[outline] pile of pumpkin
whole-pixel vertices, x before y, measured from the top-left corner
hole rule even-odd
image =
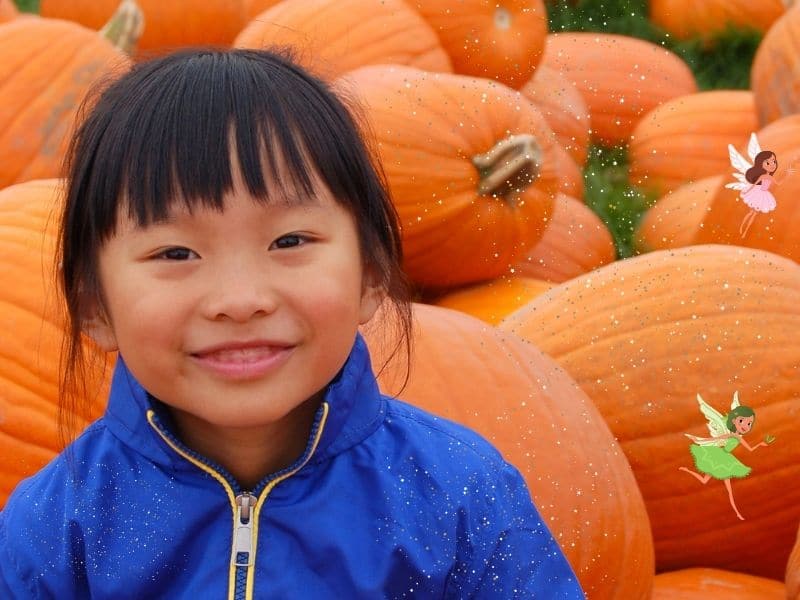
[[[256,48],[273,43],[294,45],[304,65],[326,79],[365,116],[402,222],[406,272],[418,289],[416,354],[402,398],[473,427],[492,441],[524,473],[535,501],[590,598],[800,598],[800,549],[792,553],[800,520],[800,470],[791,448],[800,434],[800,339],[800,269],[793,225],[800,215],[793,197],[800,189],[800,176],[776,189],[778,209],[757,219],[745,241],[736,231],[746,209],[724,185],[730,170],[726,144],[743,149],[751,131],[784,162],[800,154],[800,85],[793,43],[800,38],[800,7],[778,12],[770,22],[753,66],[753,90],[698,92],[692,73],[677,55],[648,42],[615,34],[547,33],[546,5],[542,2],[463,0],[456,12],[448,0],[206,0],[200,3],[129,0],[107,0],[41,0],[41,16],[19,15],[9,0],[0,2],[0,282],[0,506],[18,481],[36,471],[58,452],[56,421],[58,355],[64,320],[52,284],[52,253],[60,195],[59,168],[80,100],[94,79],[168,48],[202,43]],[[629,146],[632,183],[656,190],[664,196],[647,214],[638,232],[641,256],[619,261],[605,224],[584,204],[582,171],[590,142]],[[695,399],[698,393],[723,413],[734,392],[757,412],[753,439],[770,432],[778,442],[742,458],[754,471],[732,485],[744,521],[737,520],[720,481],[703,485],[677,468],[692,465],[686,434],[709,435]],[[383,390],[393,393],[405,366],[394,361],[380,377]],[[98,401],[83,423],[101,415],[108,379],[93,382]],[[378,365],[384,351],[377,325],[365,330]]]

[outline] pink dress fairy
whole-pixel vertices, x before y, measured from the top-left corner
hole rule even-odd
[[[747,206],[756,211],[764,213],[770,212],[776,208],[776,200],[772,193],[768,191],[773,180],[765,178],[761,180],[760,184],[755,184],[746,191],[740,193],[740,196]]]

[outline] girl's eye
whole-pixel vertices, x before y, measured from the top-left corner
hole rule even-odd
[[[279,238],[274,242],[273,241],[272,247],[281,248],[289,248],[296,247],[302,245],[307,242],[307,237],[297,234],[288,234],[290,235],[285,235]]]
[[[188,259],[190,254],[195,254],[194,252],[186,248],[180,247],[175,247],[173,248],[169,248],[156,255],[155,258],[164,258],[168,260],[181,261]]]

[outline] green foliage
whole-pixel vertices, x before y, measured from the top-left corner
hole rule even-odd
[[[13,0],[17,6],[18,9],[23,12],[39,14],[39,0]]]

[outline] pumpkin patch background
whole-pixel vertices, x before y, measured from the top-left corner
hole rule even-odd
[[[416,352],[407,386],[397,380],[405,365],[390,361],[379,377],[383,390],[480,431],[522,471],[538,507],[591,599],[800,598],[800,468],[794,448],[800,437],[800,203],[800,173],[790,174],[774,191],[778,208],[757,218],[743,240],[737,229],[748,209],[725,184],[733,180],[727,144],[743,154],[751,132],[778,157],[779,177],[800,154],[800,6],[791,2],[722,0],[235,0],[194,2],[142,0],[0,0],[0,386],[0,507],[19,480],[37,471],[60,450],[57,419],[59,353],[64,320],[53,282],[54,220],[60,204],[62,159],[83,98],[100,82],[145,57],[182,46],[208,44],[252,49],[273,43],[292,45],[303,65],[325,79],[353,106],[381,163],[403,227],[405,268],[415,287]],[[752,453],[740,446],[734,452],[753,472],[731,484],[743,521],[737,519],[720,480],[703,485],[677,468],[693,466],[686,434],[708,436],[695,394],[725,414],[735,393],[757,412],[750,445],[771,434],[777,441]],[[69,415],[77,430],[102,414],[114,356],[97,356],[90,413]],[[364,327],[376,366],[383,363],[388,315]]]

